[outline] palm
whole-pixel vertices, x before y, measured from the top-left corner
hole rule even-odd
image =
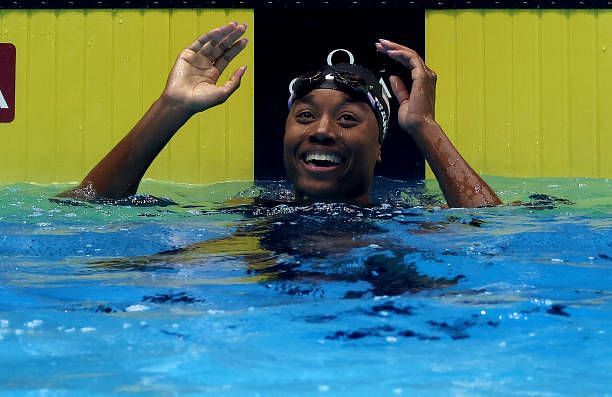
[[[179,57],[168,80],[167,94],[173,99],[181,103],[187,104],[196,111],[203,110],[211,107],[215,105],[221,94],[222,88],[216,85],[220,74],[219,70],[212,65],[206,58],[190,50],[185,50]]]
[[[425,118],[434,119],[434,106],[435,99],[433,93],[433,89],[427,89],[425,90],[417,86],[419,82],[412,82],[415,83],[409,97],[401,102],[398,111],[398,119],[400,127],[405,130],[408,130],[421,122]]]
[[[190,47],[182,51],[178,58],[168,79],[164,93],[166,97],[194,112],[199,112],[224,102],[238,87],[244,69],[237,70],[226,84],[219,86],[217,85],[219,77],[229,62],[247,45],[245,40],[234,41],[245,32],[243,27],[231,24],[210,32],[196,40]]]

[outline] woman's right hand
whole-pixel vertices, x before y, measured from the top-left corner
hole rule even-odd
[[[239,86],[242,77],[246,70],[246,66],[237,69],[225,84],[218,87],[217,83],[220,75],[233,58],[245,48],[247,42],[245,38],[238,40],[244,33],[247,25],[233,22],[202,35],[187,48],[181,52],[168,78],[162,97],[173,105],[191,113],[196,113],[225,102]]]
[[[398,119],[400,127],[411,135],[421,131],[424,124],[430,124],[435,122],[435,96],[437,76],[435,72],[431,70],[417,52],[407,47],[391,41],[382,39],[375,45],[378,51],[387,55],[411,71],[412,83],[411,91],[407,88],[405,82],[397,76],[391,76],[390,80],[393,92],[400,105],[398,111]]]

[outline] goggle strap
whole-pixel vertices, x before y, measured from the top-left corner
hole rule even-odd
[[[290,111],[293,104],[296,98],[296,94],[294,93],[292,93],[289,98],[288,101],[288,110]]]
[[[392,98],[392,96],[383,78],[381,77],[379,81],[380,84],[383,92],[387,99],[388,98]]]

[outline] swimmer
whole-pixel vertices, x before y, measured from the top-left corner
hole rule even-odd
[[[390,114],[379,84],[371,72],[365,68],[354,65],[335,65],[296,79],[289,102],[289,111],[285,126],[283,159],[286,172],[295,189],[296,200],[339,201],[363,206],[370,205],[370,192],[375,165],[382,159],[381,148]],[[117,200],[134,195],[143,176],[154,159],[184,123],[194,115],[224,102],[238,89],[247,66],[239,67],[223,85],[218,84],[219,76],[230,63],[247,45],[247,40],[242,37],[247,27],[233,22],[202,35],[180,54],[169,76],[162,94],[133,128],[86,176],[80,185],[59,195],[84,200],[108,199]],[[408,90],[405,83],[397,76],[390,77],[393,94],[400,104],[397,116],[401,129],[412,137],[428,162],[450,207],[477,207],[502,204],[495,193],[466,162],[458,152],[434,118],[436,75],[414,50],[387,40],[378,40],[374,48],[410,70],[412,79],[412,90]]]

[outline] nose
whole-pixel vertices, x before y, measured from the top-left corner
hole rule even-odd
[[[329,117],[324,115],[324,116],[320,118],[316,124],[312,129],[308,137],[310,142],[315,143],[327,145],[334,144],[336,140],[337,134],[334,123]]]

